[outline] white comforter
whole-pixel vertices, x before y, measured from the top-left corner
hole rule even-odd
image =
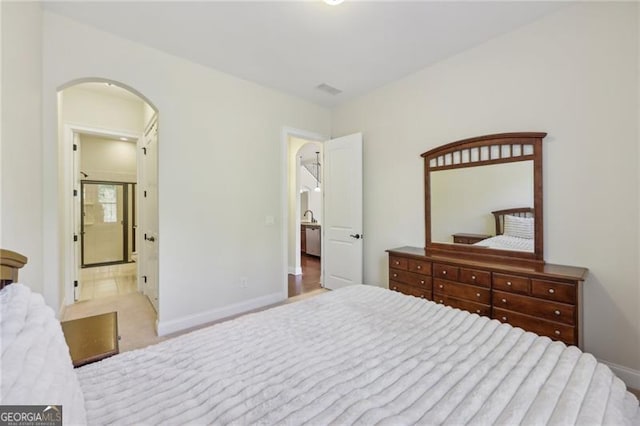
[[[534,240],[505,235],[499,235],[482,240],[474,244],[474,245],[487,247],[497,249],[521,251],[532,252],[534,251]]]
[[[21,284],[11,284],[0,291],[0,347],[1,351],[0,374],[0,405],[62,405],[63,424],[67,425],[84,424],[86,420],[83,396],[59,322],[55,318],[53,310],[44,303],[43,297]]]
[[[619,425],[640,423],[637,398],[626,392],[624,384],[605,366],[578,349],[478,316],[379,288],[364,286],[354,286],[203,329],[144,349],[126,353],[77,369],[86,402],[89,424],[286,424],[380,424],[384,425],[425,424],[602,424]]]

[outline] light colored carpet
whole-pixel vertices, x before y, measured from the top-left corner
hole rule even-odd
[[[284,304],[296,302],[307,298],[316,296],[329,290],[319,289],[288,299],[283,302],[241,314],[229,317],[193,328],[161,337],[156,335],[156,313],[146,296],[139,292],[81,301],[66,307],[61,317],[61,321],[69,320],[116,311],[118,316],[118,329],[120,338],[119,347],[120,352],[124,352],[145,347],[182,334],[217,323],[229,320],[243,315],[268,309]]]
[[[66,307],[61,320],[64,321],[116,311],[118,315],[118,330],[120,338],[119,347],[121,352],[140,348],[157,343],[168,338],[157,336],[155,331],[156,313],[146,296],[136,292],[123,295],[119,295],[96,299],[81,301]]]

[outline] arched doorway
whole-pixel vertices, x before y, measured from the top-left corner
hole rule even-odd
[[[64,243],[63,260],[65,305],[71,305],[78,301],[112,297],[138,292],[146,296],[153,307],[155,317],[159,309],[158,272],[158,207],[157,203],[158,147],[158,110],[150,101],[136,90],[122,83],[102,78],[88,78],[71,81],[58,89],[58,136],[60,147],[60,167],[62,192],[61,215],[61,233]]]

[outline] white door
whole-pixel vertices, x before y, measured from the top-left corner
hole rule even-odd
[[[362,192],[363,188],[362,177],[362,134],[358,133],[326,141],[323,145],[323,189],[324,193],[323,214],[323,286],[329,289],[335,289],[354,284],[363,284],[363,209]]]
[[[146,131],[142,149],[142,182],[140,190],[141,210],[139,227],[141,228],[139,236],[141,241],[142,249],[139,254],[143,293],[148,297],[157,312],[158,312],[158,223],[158,136],[157,121],[154,121]]]

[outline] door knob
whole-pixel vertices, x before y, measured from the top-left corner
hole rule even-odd
[[[354,234],[356,235],[350,234],[350,237],[357,239],[360,239],[361,237],[361,235],[359,234]]]

